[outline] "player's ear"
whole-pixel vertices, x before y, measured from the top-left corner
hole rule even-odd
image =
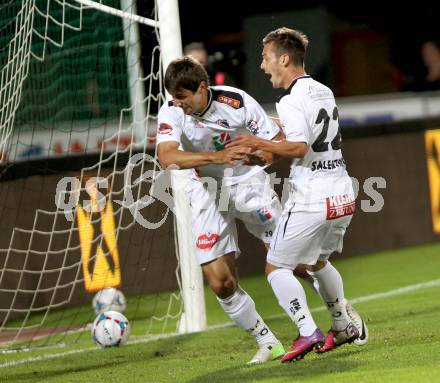
[[[290,58],[288,54],[283,54],[281,58],[282,65],[285,67],[287,67],[290,63]]]
[[[202,80],[199,86],[198,91],[198,92],[202,92],[207,89],[207,87],[208,85],[206,81]]]

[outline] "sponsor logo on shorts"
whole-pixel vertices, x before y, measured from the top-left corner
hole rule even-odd
[[[327,210],[327,220],[337,219],[338,218],[349,215],[353,215],[355,210],[355,204],[354,197],[351,195],[344,194],[346,195],[341,195],[333,196],[326,198]]]
[[[173,127],[171,125],[164,123],[160,123],[159,128],[158,127],[159,134],[168,134],[172,132],[173,131]]]
[[[238,109],[240,106],[240,100],[239,100],[225,96],[226,95],[219,95],[217,99],[218,102],[224,103],[233,107],[234,108]]]
[[[271,213],[269,211],[266,207],[264,207],[257,210],[257,213],[259,217],[262,222],[265,222],[271,219],[272,217]]]
[[[216,243],[220,236],[217,234],[208,232],[201,235],[197,238],[196,244],[197,248],[204,250],[211,249],[215,244]]]

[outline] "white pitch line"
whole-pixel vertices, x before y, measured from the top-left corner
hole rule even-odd
[[[440,279],[436,279],[428,282],[418,284],[410,285],[380,293],[373,294],[349,300],[352,304],[371,301],[390,297],[421,289],[440,286]],[[83,349],[74,350],[58,353],[33,357],[1,363],[0,368],[14,367],[15,366],[28,363],[61,358],[72,355],[86,352],[96,350],[97,346]],[[157,340],[184,335],[184,334],[170,333],[172,334],[163,334],[129,341],[128,344],[135,344],[146,343]],[[211,326],[206,330],[210,331],[233,326],[233,321]],[[278,314],[270,316],[266,316],[265,319],[277,319],[285,316],[287,314]],[[312,312],[318,312],[327,310],[324,305],[310,310]]]
[[[371,301],[394,296],[413,291],[425,288],[440,286],[440,279],[436,279],[428,282],[418,284],[410,285],[385,292],[378,293],[356,298],[350,299],[348,300],[353,304]],[[221,324],[210,326],[209,330],[229,327],[234,325],[233,321]],[[287,316],[283,313],[264,317],[265,320],[277,319]],[[326,306],[322,306],[310,309],[310,312],[320,312],[326,310]]]

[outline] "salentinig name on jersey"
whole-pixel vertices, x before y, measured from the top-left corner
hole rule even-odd
[[[313,161],[311,165],[311,171],[322,170],[330,170],[335,169],[339,167],[346,167],[345,161],[342,157],[337,159],[331,160],[323,160]]]

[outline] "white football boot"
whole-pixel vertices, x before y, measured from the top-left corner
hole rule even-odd
[[[358,330],[359,334],[358,338],[353,341],[357,346],[361,346],[365,345],[368,341],[369,335],[367,326],[365,322],[355,309],[353,307],[349,301],[344,298],[343,303],[345,305],[348,317],[349,317],[351,322],[355,325]]]
[[[265,363],[269,361],[281,358],[285,353],[285,351],[281,343],[270,343],[261,345],[259,349],[252,359],[246,365],[252,365]]]

